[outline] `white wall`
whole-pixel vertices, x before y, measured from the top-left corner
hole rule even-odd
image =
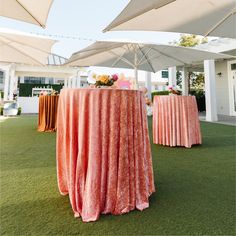
[[[38,113],[38,107],[39,99],[36,95],[35,97],[18,97],[17,101],[18,105],[22,108],[22,113]]]
[[[219,114],[225,115],[229,115],[230,114],[229,101],[229,95],[228,80],[227,65],[227,61],[223,61],[221,62],[217,62],[215,63],[216,81],[216,86],[217,112]],[[221,77],[220,77],[216,74],[220,73],[222,74]]]

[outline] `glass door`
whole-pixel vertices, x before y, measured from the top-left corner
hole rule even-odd
[[[229,68],[229,87],[230,97],[229,95],[230,101],[230,113],[232,116],[236,116],[236,61],[232,61],[231,63],[230,61]]]

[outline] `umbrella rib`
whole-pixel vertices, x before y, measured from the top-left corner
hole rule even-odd
[[[116,61],[112,64],[112,67],[116,65],[122,58],[124,56],[125,52],[120,56],[118,57]]]
[[[89,52],[97,50],[99,50],[99,52],[96,52],[96,54],[107,51],[109,49],[110,50],[116,48],[117,48],[122,44],[117,44],[119,45],[110,46],[109,48],[105,47],[106,46],[96,49],[93,48],[91,49],[86,48],[74,53],[74,54],[81,53]],[[89,48],[91,46],[90,44]]]
[[[121,57],[115,53],[112,51],[107,51],[110,53],[116,56],[116,57],[120,57],[119,59],[123,61],[133,67],[134,67],[134,64],[133,64],[128,60],[122,56]]]
[[[29,55],[23,52],[12,45],[9,44],[11,43],[6,43],[2,41],[4,43],[2,44],[9,45],[15,49],[17,51],[27,57],[31,59],[41,65],[44,66],[44,64],[43,64]]]
[[[155,73],[155,71],[150,61],[147,56],[150,51],[152,48],[148,48],[150,49],[146,52],[148,53],[144,53],[140,47],[138,44],[139,51],[140,50],[143,55],[142,59],[141,57],[139,64],[138,62],[139,65],[142,61],[144,57],[151,68],[153,73]]]
[[[204,36],[206,37],[207,36],[213,31],[226,21],[230,16],[236,14],[236,8],[235,8],[229,13],[221,20],[208,31]]]
[[[31,16],[41,27],[45,28],[45,25],[41,24],[39,20],[30,13],[26,8],[27,7],[25,7],[17,0],[16,1],[17,3]]]
[[[183,61],[175,57],[169,55],[156,49],[157,48],[152,48],[153,50],[161,54],[162,55],[169,57],[182,63],[185,65],[186,63]],[[155,58],[155,57],[154,56],[154,58]]]
[[[97,49],[86,49],[82,50],[73,54],[72,56],[78,54],[89,52],[97,50]],[[99,48],[98,50],[100,51],[94,53],[92,56],[96,55],[100,53],[106,52],[107,50],[107,48],[105,47],[101,47],[103,48]],[[63,64],[70,64],[78,60],[78,58],[76,58],[72,60],[70,59],[65,63]],[[114,49],[118,47],[117,45],[114,46],[109,48],[109,50],[110,50]],[[79,57],[79,59],[83,59],[88,57],[86,54],[85,56]]]

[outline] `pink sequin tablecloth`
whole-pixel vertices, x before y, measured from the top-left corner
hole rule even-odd
[[[184,96],[170,95],[168,96],[154,96],[153,111],[153,141],[155,144],[159,144],[171,146],[184,146],[190,149],[193,144],[201,144],[201,133],[196,100],[195,96]]]
[[[95,221],[98,219],[100,214],[112,214],[117,215],[129,212],[135,208],[141,210],[149,207],[149,196],[155,191],[151,153],[146,114],[143,93],[139,91],[112,89],[65,89],[61,90],[58,108],[57,139],[57,173],[59,190],[62,195],[69,194],[70,201],[75,217],[81,216],[84,222]]]

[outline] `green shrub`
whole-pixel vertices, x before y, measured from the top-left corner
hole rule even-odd
[[[51,88],[59,93],[63,86],[64,85],[52,84],[53,85],[49,84],[30,84],[20,83],[19,86],[19,96],[22,97],[31,97],[32,95],[32,88],[38,87],[42,87],[42,91],[44,86],[46,88]]]
[[[22,111],[22,108],[20,107],[18,107],[18,110],[17,115],[20,115]]]
[[[3,107],[0,107],[0,115],[3,115]]]
[[[152,98],[152,102],[154,97],[156,95],[169,95],[169,91],[155,91],[153,92],[152,92],[151,96]]]
[[[205,92],[202,90],[190,90],[190,95],[192,95],[196,97],[197,104],[198,108],[198,112],[199,111],[201,112],[206,110],[205,99]]]

